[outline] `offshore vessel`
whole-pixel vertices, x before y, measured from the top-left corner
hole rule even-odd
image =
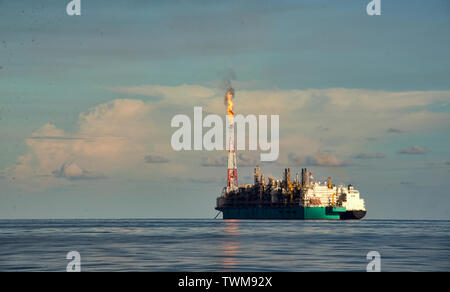
[[[271,177],[266,181],[263,174],[259,175],[260,169],[258,165],[254,170],[254,184],[245,184],[238,187],[228,186],[223,188],[222,195],[217,198],[216,210],[221,211],[224,219],[288,219],[319,220],[323,219],[338,220],[361,219],[366,215],[365,204],[358,191],[351,185],[333,185],[330,176],[326,182],[314,181],[312,174],[306,168],[302,169],[301,181],[298,176],[291,183],[289,167],[284,172],[284,177],[281,181]]]
[[[227,182],[227,186],[223,188],[221,196],[217,198],[216,209],[223,213],[223,219],[329,219],[333,220],[362,219],[366,214],[365,204],[358,191],[351,185],[333,185],[330,176],[327,182],[323,183],[314,181],[312,174],[306,168],[302,169],[300,181],[297,173],[295,181],[291,182],[290,169],[285,168],[283,181],[270,177],[267,182],[258,165],[254,170],[254,184],[238,185],[238,179],[236,157],[234,142],[234,114],[233,109],[234,89],[230,87],[225,96],[225,103],[227,107],[229,133]]]

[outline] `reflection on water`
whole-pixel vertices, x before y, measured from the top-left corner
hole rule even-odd
[[[222,265],[225,271],[229,271],[233,270],[237,268],[237,264],[236,257],[239,253],[239,248],[240,246],[239,241],[235,239],[240,235],[239,230],[239,220],[224,220],[224,228],[226,236],[222,243],[222,252],[223,256],[222,261]]]
[[[382,271],[450,271],[450,221],[409,221],[367,220],[347,222],[310,221],[230,220],[176,220],[0,220],[0,271],[65,271],[67,264],[66,253],[73,250],[81,253],[82,271],[365,271],[368,262],[366,256],[369,251],[379,251],[382,259]]]

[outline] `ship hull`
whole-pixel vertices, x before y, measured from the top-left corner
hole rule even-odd
[[[359,220],[366,216],[366,211],[364,210],[355,210],[353,211],[347,211],[343,214],[341,215],[341,219],[344,220]]]
[[[252,207],[230,208],[223,208],[217,209],[223,213],[223,219],[282,219],[305,220],[339,220],[360,219],[364,217],[366,211],[346,211],[346,209],[342,207],[309,207],[297,206],[295,207],[284,208],[266,207]]]

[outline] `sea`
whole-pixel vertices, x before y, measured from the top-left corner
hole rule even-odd
[[[372,267],[375,258],[380,271],[450,271],[450,221],[385,220],[337,221],[309,221],[178,219],[114,219],[108,220],[0,220],[0,271],[42,271],[65,272],[75,258],[66,256],[73,251],[79,255],[79,266],[82,272],[108,271],[117,272],[139,271],[146,272],[160,271],[193,272],[260,272],[285,271],[290,272],[313,271],[366,271],[368,266]]]

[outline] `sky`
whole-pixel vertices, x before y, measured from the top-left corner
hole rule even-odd
[[[0,218],[214,218],[215,201],[226,181],[225,151],[174,151],[169,142],[175,130],[169,124],[176,114],[193,115],[194,106],[202,106],[205,113],[225,114],[223,79],[230,79],[236,90],[235,111],[242,114],[278,114],[280,118],[280,157],[275,163],[261,163],[264,174],[281,177],[284,167],[291,167],[294,173],[307,166],[318,179],[331,175],[336,183],[352,183],[360,191],[371,219],[450,219],[450,2],[443,0],[382,1],[382,16],[368,16],[365,11],[369,0],[241,1],[126,1],[82,0],[82,16],[66,16],[67,0],[15,1],[0,0]],[[249,183],[259,155],[258,151],[242,151],[238,156],[239,183]]]

